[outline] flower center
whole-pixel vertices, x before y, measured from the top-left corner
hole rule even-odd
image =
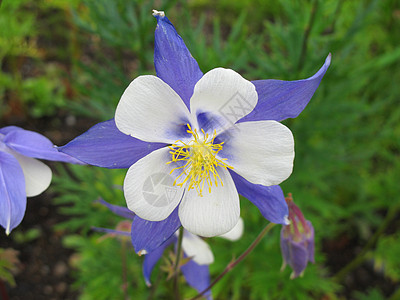
[[[223,161],[227,159],[220,159],[216,157],[217,153],[223,149],[223,142],[218,144],[214,143],[216,135],[216,130],[211,137],[201,129],[201,137],[196,129],[192,130],[191,126],[187,124],[188,128],[187,132],[191,134],[193,138],[190,142],[186,143],[179,140],[169,147],[172,158],[167,164],[174,162],[182,163],[182,166],[172,169],[170,173],[171,174],[176,170],[181,170],[181,173],[175,180],[173,185],[182,186],[189,181],[188,190],[195,188],[197,191],[199,196],[203,196],[202,192],[206,182],[208,183],[209,191],[211,194],[211,187],[213,183],[218,187],[218,180],[223,187],[223,183],[218,173],[216,167],[222,167],[226,169],[234,169]],[[183,181],[177,184],[177,180],[182,177]]]

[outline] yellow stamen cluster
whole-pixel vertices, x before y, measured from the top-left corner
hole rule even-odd
[[[209,139],[210,136],[201,129],[202,137],[200,137],[196,129],[192,130],[191,126],[187,124],[188,128],[187,132],[192,134],[193,138],[190,142],[186,143],[179,140],[169,147],[172,158],[167,164],[175,162],[187,162],[183,165],[171,170],[171,174],[176,170],[181,170],[181,173],[175,180],[173,185],[182,186],[189,181],[188,190],[195,188],[201,197],[205,182],[208,182],[209,192],[211,192],[211,187],[215,182],[215,186],[218,186],[218,180],[223,187],[223,183],[217,172],[216,167],[222,167],[226,169],[234,169],[223,161],[227,159],[218,159],[216,156],[218,152],[222,149],[223,142],[218,144],[214,144],[214,140],[216,136],[216,131],[214,131],[213,136]],[[186,176],[180,183],[176,183],[182,176]]]

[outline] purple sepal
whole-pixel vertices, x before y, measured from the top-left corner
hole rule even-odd
[[[252,112],[240,120],[239,122],[263,120],[272,120],[281,121],[290,118],[295,118],[302,112],[310,100],[320,83],[331,62],[331,54],[329,54],[324,64],[315,75],[307,79],[294,81],[270,80],[260,80],[252,81],[256,88],[258,95],[258,101],[257,105]]]
[[[157,26],[155,32],[155,38],[154,61],[157,76],[165,82],[180,96],[189,109],[190,99],[193,93],[194,87],[197,82],[203,75],[196,61],[192,56],[181,37],[179,36],[171,22],[164,16],[155,15],[157,22]]]
[[[282,226],[280,234],[280,245],[282,257],[283,261],[282,270],[284,269],[291,259],[291,257],[289,248],[290,243],[289,242],[289,238],[285,238],[285,233],[284,226]]]
[[[116,205],[111,204],[106,201],[102,199],[98,199],[100,200],[95,201],[105,206],[112,212],[117,215],[127,219],[133,220],[135,216],[135,213],[128,209],[128,208]]]
[[[6,146],[15,151],[25,156],[41,159],[64,162],[81,164],[83,163],[74,158],[64,153],[60,153],[54,145],[49,139],[42,135],[38,133],[13,126],[4,127],[1,133],[5,135],[3,141]]]
[[[283,259],[285,263],[289,265],[293,269],[293,274],[289,277],[292,279],[302,275],[307,266],[307,262],[314,262],[314,252],[310,253],[309,250],[309,240],[305,239],[298,242],[294,241],[291,236],[285,237],[284,230],[282,227],[281,234],[281,250]],[[312,246],[314,242],[313,240]]]
[[[93,165],[106,168],[128,168],[141,158],[155,150],[165,146],[165,144],[157,143],[151,143],[145,142],[124,134],[117,129],[114,119],[96,124],[87,131],[70,142],[66,145],[57,149],[84,162]]]
[[[191,260],[185,264],[180,268],[188,284],[199,292],[201,292],[205,289],[210,285],[210,280],[209,265],[200,265],[196,263],[192,260]],[[211,291],[209,289],[204,295],[208,300],[212,299]]]
[[[288,209],[282,189],[278,185],[270,186],[266,186],[254,184],[251,183],[233,171],[229,171],[235,183],[238,193],[249,200],[259,209],[264,218],[273,223],[282,224],[287,224]]]
[[[291,279],[295,278],[302,275],[306,267],[308,262],[314,263],[314,230],[311,222],[305,219],[303,214],[298,206],[293,201],[291,193],[289,193],[286,199],[289,209],[289,217],[290,224],[281,228],[281,239],[280,241],[282,254],[284,263],[283,264],[282,269],[288,264],[293,269],[293,273],[291,275]]]
[[[171,236],[168,240],[159,247],[152,252],[148,254],[146,254],[144,259],[142,268],[143,272],[143,275],[145,279],[147,286],[151,286],[151,275],[154,267],[159,260],[162,256],[164,251],[168,246],[177,241],[177,239],[175,236]]]
[[[303,240],[299,242],[295,242],[291,237],[285,237],[284,228],[282,228],[281,233],[281,250],[284,261],[284,263],[289,265],[293,270],[293,275],[290,275],[292,279],[297,277],[301,275],[305,269],[307,265],[309,256],[308,254],[306,242]]]
[[[18,130],[23,130],[22,128],[15,126],[5,126],[7,127],[0,128],[0,134],[6,135],[7,134],[13,131]]]
[[[132,224],[131,236],[132,240],[132,244],[137,254],[150,253],[156,249],[161,245],[177,231],[181,226],[178,214],[179,205],[170,215],[169,217],[162,221],[156,222],[148,221],[140,218],[136,216]]]
[[[8,235],[14,228],[20,224],[24,216],[26,208],[26,193],[25,180],[23,172],[17,160],[12,155],[2,151],[0,151],[0,225],[4,227]]]
[[[308,260],[309,262],[313,263],[315,262],[314,255],[315,250],[314,239],[314,229],[310,221],[306,220],[306,222],[308,225],[311,232],[310,235],[310,237],[307,237],[307,242]]]
[[[117,235],[124,236],[131,236],[131,234],[130,232],[117,230],[107,228],[97,227],[92,227],[91,229],[98,232],[102,232],[104,233]]]

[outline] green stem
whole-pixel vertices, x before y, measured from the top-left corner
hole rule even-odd
[[[127,291],[128,286],[127,277],[127,272],[126,253],[126,242],[127,241],[123,240],[121,242],[121,252],[122,270],[122,278],[123,286],[122,286],[124,297],[125,300],[128,300],[129,298]]]
[[[306,28],[305,29],[303,38],[301,52],[299,58],[297,70],[300,71],[303,67],[307,52],[307,46],[310,33],[312,28],[314,24],[316,14],[318,6],[318,0],[314,0],[311,10],[310,18]]]
[[[337,3],[337,4],[334,14],[333,20],[331,25],[331,29],[330,27],[332,33],[333,33],[335,29],[336,23],[339,18],[340,13],[342,5],[344,1],[343,0],[339,0]]]
[[[334,275],[333,280],[337,282],[341,282],[344,279],[345,275],[360,265],[364,261],[369,250],[374,247],[378,240],[395,217],[400,207],[399,204],[390,207],[384,220],[378,228],[374,235],[369,239],[367,243],[358,255],[353,260],[340,270]]]
[[[153,300],[155,295],[155,293],[161,281],[161,272],[158,272],[155,283],[151,285],[151,287],[149,295],[147,299],[148,300]]]
[[[269,223],[260,233],[257,237],[247,249],[235,260],[227,265],[227,266],[221,274],[217,277],[214,280],[208,287],[198,294],[193,298],[190,300],[194,300],[199,298],[205,294],[208,291],[218,282],[230,271],[238,264],[249,254],[252,252],[255,247],[259,244],[262,239],[276,224],[274,223]]]
[[[183,228],[182,226],[179,230],[179,234],[177,247],[176,258],[174,269],[174,288],[175,298],[176,300],[180,300],[181,299],[180,295],[179,286],[179,265],[181,256],[182,248],[183,232]]]

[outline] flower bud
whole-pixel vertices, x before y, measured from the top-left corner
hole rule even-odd
[[[289,211],[289,217],[290,225],[283,225],[281,232],[281,238],[280,242],[283,259],[283,264],[281,270],[282,270],[288,265],[294,270],[289,278],[293,279],[303,275],[305,269],[309,261],[314,263],[314,230],[310,221],[305,219],[301,211],[294,203],[290,192],[285,199],[288,205]]]

